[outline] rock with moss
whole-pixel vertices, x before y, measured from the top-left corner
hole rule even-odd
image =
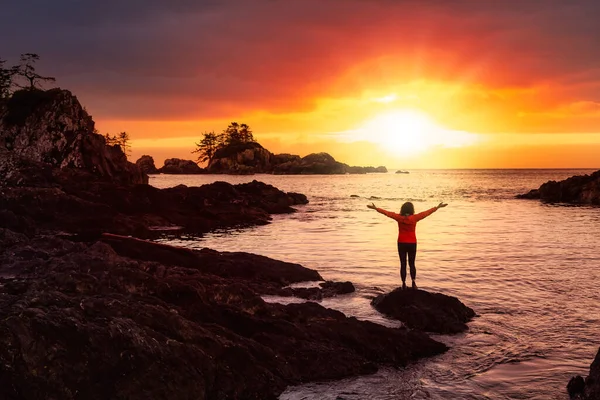
[[[71,92],[59,89],[52,89],[47,91],[37,90],[22,90],[14,93],[9,100],[0,104],[0,147],[26,159],[44,163],[59,168],[77,168],[84,169],[98,175],[125,183],[148,183],[148,178],[135,164],[128,162],[126,156],[118,145],[107,145],[104,136],[94,133],[94,121]]]

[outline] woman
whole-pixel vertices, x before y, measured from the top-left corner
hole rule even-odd
[[[437,206],[415,215],[414,212],[414,205],[410,202],[406,202],[402,206],[399,214],[376,207],[373,203],[366,206],[397,221],[399,230],[397,247],[400,259],[401,267],[400,271],[402,282],[402,289],[406,289],[406,276],[407,256],[410,267],[410,271],[412,282],[412,288],[417,290],[416,279],[416,269],[415,264],[417,244],[415,231],[417,222],[423,219],[439,209],[448,206],[444,203],[441,203]]]

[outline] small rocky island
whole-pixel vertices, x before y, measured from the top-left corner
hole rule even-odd
[[[290,154],[273,154],[256,142],[246,142],[227,146],[217,150],[205,169],[201,168],[192,160],[170,159],[165,160],[164,166],[157,169],[151,156],[145,155],[136,161],[137,165],[149,174],[161,173],[166,174],[233,174],[240,175],[260,173],[271,174],[299,175],[316,174],[351,174],[384,173],[388,172],[385,166],[374,167],[370,166],[366,167],[352,166],[337,161],[327,153],[315,153],[302,157]]]
[[[94,121],[69,91],[54,89],[49,91],[29,90],[16,92],[9,100],[0,102],[0,369],[0,398],[33,400],[52,399],[204,399],[275,399],[287,386],[315,380],[335,379],[374,372],[382,365],[401,367],[412,361],[444,352],[448,348],[419,330],[389,328],[350,317],[312,302],[284,305],[264,302],[263,295],[296,296],[311,299],[342,295],[355,290],[349,282],[325,282],[317,271],[294,264],[246,253],[219,252],[208,249],[193,251],[148,241],[162,232],[176,230],[198,236],[213,229],[268,224],[271,214],[295,212],[293,207],[307,203],[305,195],[284,192],[258,181],[234,186],[220,181],[200,187],[179,186],[160,190],[147,185],[147,175],[137,165],[130,163],[118,145],[107,145],[104,137],[94,133]],[[291,289],[290,284],[303,281],[321,281],[319,288]]]
[[[593,205],[600,205],[600,170],[588,175],[578,176],[574,176],[562,181],[550,181],[543,184],[537,189],[534,189],[527,193],[515,196],[521,199],[538,199],[545,202],[558,203],[588,204]]]

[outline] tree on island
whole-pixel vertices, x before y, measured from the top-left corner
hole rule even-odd
[[[232,122],[228,127],[219,134],[217,134],[213,131],[203,133],[202,139],[197,143],[195,143],[196,149],[191,152],[194,153],[199,153],[197,162],[203,162],[207,161],[209,165],[218,150],[231,146],[233,146],[244,143],[255,142],[251,128],[246,124],[239,124],[236,122]]]
[[[198,153],[197,162],[203,162],[207,161],[210,163],[215,153],[219,147],[219,135],[215,134],[213,130],[213,132],[205,132],[202,138],[199,143],[194,144],[198,147],[191,153]]]

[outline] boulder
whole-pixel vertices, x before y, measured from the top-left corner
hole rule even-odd
[[[51,165],[58,168],[79,168],[122,183],[148,183],[148,177],[134,164],[128,162],[126,156],[118,145],[113,146],[107,145],[104,136],[94,133],[94,121],[71,92],[59,89],[52,89],[47,91],[37,90],[22,90],[17,92],[6,102],[0,103],[0,147],[9,151],[22,158]]]
[[[562,181],[549,181],[541,185],[538,189],[534,189],[527,193],[515,196],[521,199],[539,199],[545,202],[600,205],[600,170],[588,175],[578,176],[574,176]]]
[[[438,293],[432,293],[422,290],[404,289],[398,288],[387,294],[381,294],[372,300],[372,304],[377,310],[385,315],[402,321],[406,327],[425,331],[445,334],[458,333],[468,329],[466,322],[470,321],[475,315],[474,311],[460,302],[457,298]]]
[[[580,376],[572,377],[567,386],[567,390],[571,398],[576,398],[582,400],[596,400],[600,399],[600,349],[599,349],[591,365],[588,377],[584,379]]]
[[[166,174],[201,174],[206,172],[202,168],[197,165],[197,163],[191,160],[185,160],[177,158],[172,158],[170,159],[166,159],[163,166],[156,172]]]
[[[158,173],[158,171],[156,167],[154,162],[153,157],[152,157],[148,155],[143,155],[136,161],[136,165],[145,173],[148,174],[154,174]]]

